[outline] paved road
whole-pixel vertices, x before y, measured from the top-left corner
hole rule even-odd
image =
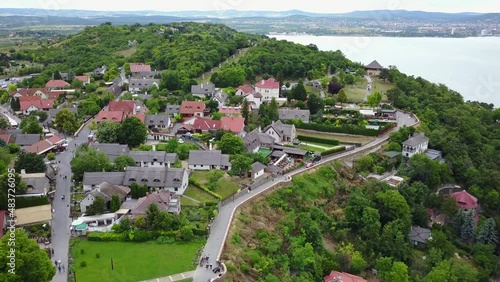
[[[279,182],[284,182],[287,178],[307,170],[309,168],[302,167],[283,176],[279,176],[272,181],[266,183],[254,189],[248,194],[236,199],[232,202],[220,208],[219,212],[212,225],[207,243],[203,251],[204,256],[209,256],[210,263],[215,264],[216,260],[220,259],[223,250],[226,237],[230,227],[233,215],[236,210],[240,205],[261,193],[269,189]],[[333,156],[325,158],[319,161],[318,165],[324,164],[359,152],[365,149],[377,146],[385,141],[389,138],[389,133],[377,138],[361,147]],[[194,277],[194,282],[205,282],[218,276],[207,269],[203,267],[197,267]],[[392,130],[396,131],[403,126],[412,126],[417,122],[408,114],[397,112],[398,127]]]
[[[1,106],[0,107],[0,111],[1,115],[8,117],[12,119],[18,123],[18,126],[22,120],[17,117],[18,116],[13,115],[10,111],[12,109]]]
[[[66,271],[61,273],[57,272],[52,281],[55,282],[67,282],[68,259],[70,232],[71,219],[70,216],[70,198],[71,176],[72,176],[70,164],[77,146],[87,141],[87,138],[90,132],[86,126],[75,139],[70,141],[67,151],[60,153],[56,155],[56,160],[58,163],[58,172],[56,186],[56,190],[53,205],[55,212],[52,219],[52,228],[53,232],[51,245],[54,250],[53,260],[61,260],[61,262],[65,267]],[[63,195],[66,196],[64,200],[60,199]],[[63,179],[65,175],[67,179]]]
[[[367,82],[367,87],[364,99],[364,100],[362,101],[367,102],[368,95],[372,94],[371,93],[372,87],[373,87],[372,82],[372,80],[370,76],[368,75],[366,75],[364,76],[368,83]]]

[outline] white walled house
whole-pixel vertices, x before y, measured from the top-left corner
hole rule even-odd
[[[412,156],[416,154],[424,153],[426,152],[428,148],[429,138],[427,137],[422,133],[418,134],[415,134],[410,138],[403,143],[402,146],[402,155],[407,158],[411,158]]]
[[[124,175],[123,185],[129,187],[133,182],[142,185],[146,185],[150,190],[163,191],[161,190],[173,192],[177,195],[182,195],[185,191],[188,185],[188,181],[189,175],[187,170],[183,168],[152,167],[151,167],[127,167],[125,171],[125,177]]]
[[[125,174],[124,172],[85,172],[83,178],[82,185],[83,183],[83,190],[88,193],[94,189],[99,188],[102,183],[106,182],[113,185],[122,185]]]
[[[264,175],[264,171],[266,167],[267,166],[259,162],[256,162],[252,164],[252,178],[255,179],[259,178],[260,176]]]
[[[210,170],[214,169],[227,170],[231,170],[231,164],[229,161],[229,155],[224,154],[219,150],[213,150],[211,151],[190,151],[189,156],[188,164],[188,168],[192,170]]]
[[[262,100],[264,101],[268,101],[272,100],[272,98],[278,99],[279,98],[280,88],[280,83],[273,78],[269,78],[268,80],[263,80],[259,82],[255,85],[255,91],[261,94],[262,96]]]
[[[133,158],[136,163],[136,166],[141,167],[166,167],[170,168],[172,164],[176,163],[178,158],[177,159],[177,154],[173,153],[167,153],[163,151],[130,151],[129,156]]]
[[[275,140],[275,143],[292,142],[297,138],[296,127],[292,124],[284,124],[280,121],[276,121],[278,122],[274,122],[270,125],[264,129],[264,132]]]
[[[86,212],[90,205],[95,201],[96,197],[100,197],[104,200],[106,204],[108,209],[110,208],[110,203],[113,196],[117,196],[119,197],[121,204],[130,192],[130,188],[122,186],[117,185],[113,185],[107,182],[104,182],[99,185],[99,187],[93,190],[84,197],[80,203],[80,208],[81,212]]]

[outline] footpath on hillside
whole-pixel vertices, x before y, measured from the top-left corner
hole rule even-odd
[[[236,62],[244,55],[248,52],[249,48],[241,48],[243,49],[238,49],[236,50],[234,55],[230,56],[226,61],[220,64],[218,64],[222,67],[226,65],[231,63]],[[209,83],[211,78],[212,74],[220,69],[219,67],[215,67],[208,71],[206,72],[199,77],[198,80],[199,83]]]

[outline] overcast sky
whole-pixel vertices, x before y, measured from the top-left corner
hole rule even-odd
[[[0,8],[27,8],[50,9],[69,9],[123,11],[154,10],[163,11],[206,10],[226,10],[230,9],[241,10],[253,10],[282,11],[296,9],[311,12],[333,13],[360,10],[398,9],[445,12],[500,12],[499,0],[352,0],[348,1],[344,0],[291,0],[283,1],[261,0],[184,0],[180,1],[164,0],[120,0],[116,1],[98,0],[85,0],[81,1],[67,0],[0,0]]]

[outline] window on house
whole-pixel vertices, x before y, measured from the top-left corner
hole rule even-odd
[[[154,179],[153,182],[160,182],[160,180],[158,179]]]
[[[175,186],[174,191],[176,191],[177,193],[178,189],[177,186],[176,188]]]
[[[144,178],[140,180],[142,181],[140,182],[148,182],[148,180]]]
[[[129,178],[129,181],[132,182],[136,182],[136,179],[134,178]]]

